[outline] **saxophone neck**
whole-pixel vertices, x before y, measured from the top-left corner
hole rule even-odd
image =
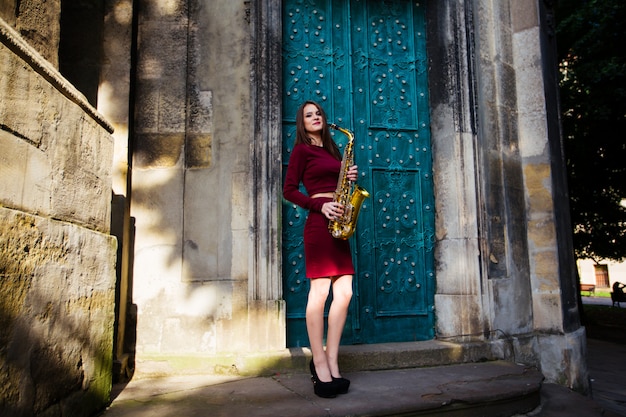
[[[347,136],[349,136],[348,137],[350,141],[353,141],[354,136],[352,132],[346,129],[341,127],[334,123],[329,123],[328,126],[333,129],[341,132]]]

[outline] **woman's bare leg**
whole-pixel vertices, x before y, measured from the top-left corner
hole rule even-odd
[[[306,309],[306,324],[312,353],[317,374],[320,381],[329,383],[332,379],[323,345],[324,323],[324,309],[329,293],[331,282],[331,278],[315,278],[310,280],[310,287]]]
[[[333,279],[333,300],[330,307],[328,319],[328,328],[326,352],[327,363],[332,376],[336,378],[341,377],[338,364],[338,354],[339,346],[347,316],[349,304],[352,297],[352,275],[343,275]]]

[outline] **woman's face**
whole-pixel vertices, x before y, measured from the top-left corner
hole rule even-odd
[[[306,104],[303,109],[303,117],[304,127],[306,132],[312,134],[320,134],[323,128],[323,121],[321,113],[319,109],[313,104]]]

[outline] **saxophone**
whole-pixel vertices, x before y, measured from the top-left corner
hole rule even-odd
[[[338,130],[348,137],[348,142],[344,150],[338,182],[336,190],[333,195],[333,201],[341,204],[344,208],[344,212],[341,216],[329,221],[328,229],[333,237],[345,240],[352,236],[355,230],[359,212],[364,199],[370,197],[370,193],[355,183],[353,187],[353,183],[347,179],[347,172],[350,166],[354,165],[354,153],[353,149],[354,143],[354,135],[348,130],[331,123],[329,127],[333,129]]]

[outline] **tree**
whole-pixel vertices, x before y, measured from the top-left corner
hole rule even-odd
[[[626,208],[623,204],[626,197],[626,29],[626,2],[622,0],[559,0],[556,7],[557,25],[557,45],[560,70],[561,113],[565,152],[568,172],[571,212],[574,229],[574,249],[578,258],[589,258],[598,263],[602,258],[617,261],[626,260]]]

